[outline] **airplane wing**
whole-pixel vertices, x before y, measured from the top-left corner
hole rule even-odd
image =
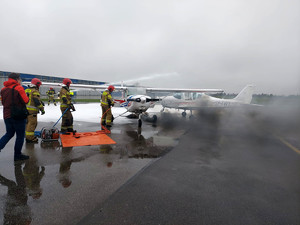
[[[77,84],[71,84],[71,88],[76,88],[89,89],[103,91],[107,89],[109,85],[93,85]],[[115,87],[115,91],[124,91],[128,89],[127,87],[117,86],[113,86]],[[44,83],[43,84],[44,86]]]
[[[78,84],[71,84],[71,88],[74,89],[86,89],[103,91],[106,90],[108,87],[108,85],[96,85]],[[42,86],[57,87],[61,87],[62,85],[61,83],[47,82],[42,82]],[[117,86],[115,86],[115,90],[118,91],[124,91],[128,89],[127,87]],[[22,82],[23,85],[28,85],[31,83],[29,82]]]
[[[221,93],[225,91],[221,89],[188,89],[172,88],[146,88],[146,91],[156,93],[166,92],[167,93],[172,92],[176,92],[180,93],[185,92],[192,93],[190,92],[205,93]]]
[[[185,92],[192,93],[190,92],[205,93],[220,93],[225,91],[221,89],[192,89],[172,88],[152,88],[148,87],[146,88],[142,88],[144,89],[148,92],[159,93],[163,92],[167,93],[174,92],[178,92],[180,93]],[[74,89],[86,89],[103,91],[108,88],[108,85],[97,85],[79,84],[71,84],[71,88]],[[61,87],[62,85],[61,83],[47,82],[42,82],[42,86]],[[115,86],[115,90],[118,91],[125,91],[129,89],[131,87],[121,86]],[[23,82],[23,85],[28,85],[31,83],[29,82]]]

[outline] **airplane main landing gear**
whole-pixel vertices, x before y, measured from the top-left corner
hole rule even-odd
[[[186,118],[187,114],[185,110],[183,113],[182,111],[182,117],[185,118]],[[193,119],[194,117],[192,113],[192,109],[191,111],[191,115],[190,113],[189,119]]]
[[[140,128],[142,125],[142,114],[140,114],[138,120],[138,127]]]
[[[194,115],[192,114],[192,110],[190,110],[191,114],[190,113],[189,119],[192,120],[194,119]]]

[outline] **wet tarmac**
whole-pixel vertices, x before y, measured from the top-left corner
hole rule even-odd
[[[162,132],[162,129],[145,123],[141,131],[137,126],[137,120],[128,120],[128,124],[114,125],[109,136],[116,141],[117,145],[90,146],[67,148],[63,148],[60,142],[39,142],[38,144],[24,143],[23,153],[28,154],[30,159],[21,163],[13,163],[13,155],[14,137],[0,153],[0,224],[15,224],[15,220],[20,222],[16,224],[25,224],[31,220],[31,224],[73,224],[77,222],[107,198],[131,178],[144,168],[169,151],[176,145],[181,134],[180,130],[174,133]],[[96,131],[100,129],[99,123],[76,122],[75,127],[79,132]],[[39,123],[37,130],[51,126],[51,123]],[[1,126],[0,133],[4,134],[5,127]]]
[[[13,163],[13,148],[14,142],[10,141],[0,154],[0,221],[6,224],[160,224],[300,224],[300,125],[298,109],[284,112],[265,109],[258,112],[203,113],[196,115],[194,120],[183,119],[177,115],[165,113],[160,116],[156,127],[149,123],[143,123],[142,130],[138,129],[136,120],[129,120],[119,125],[116,120],[109,136],[118,143],[110,146],[90,146],[67,148],[62,148],[59,142],[44,142],[36,144],[24,144],[24,153],[30,155],[30,160],[20,163]],[[80,132],[99,130],[99,123],[76,122],[75,127]],[[52,124],[39,122],[38,129]],[[4,127],[1,125],[0,132],[4,134]]]

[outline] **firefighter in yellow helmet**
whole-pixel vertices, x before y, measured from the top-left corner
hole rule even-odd
[[[70,79],[66,78],[63,81],[63,85],[59,93],[60,101],[60,108],[63,115],[62,117],[61,132],[73,132],[73,117],[71,112],[71,108],[74,112],[76,110],[71,102],[70,88],[69,90],[70,85],[72,82]]]
[[[102,94],[101,99],[102,115],[102,119],[101,123],[102,125],[106,125],[106,127],[111,127],[112,117],[111,107],[114,106],[114,102],[111,94],[114,90],[115,89],[114,86],[110,85],[107,90],[105,90]]]
[[[27,120],[25,133],[26,137],[26,142],[29,143],[37,143],[39,138],[35,137],[34,132],[37,126],[37,115],[40,111],[43,116],[45,114],[43,102],[40,99],[40,95],[39,88],[42,83],[39,79],[35,78],[33,78],[27,89],[25,91],[28,97],[29,97],[29,101],[27,104],[27,109],[29,113]]]

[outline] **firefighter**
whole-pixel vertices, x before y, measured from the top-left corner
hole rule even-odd
[[[66,78],[63,80],[63,84],[61,89],[59,93],[60,103],[60,107],[62,114],[62,118],[61,131],[62,133],[67,132],[73,132],[73,117],[71,111],[75,111],[75,109],[72,103],[71,104],[70,86],[72,82],[70,79]]]
[[[55,91],[51,86],[50,88],[46,93],[48,97],[48,105],[50,105],[51,101],[53,102],[56,107],[56,103],[54,98],[55,92]]]
[[[112,96],[113,95],[111,95],[115,88],[114,86],[110,85],[102,94],[101,99],[102,115],[102,119],[101,123],[102,125],[106,125],[106,127],[111,127],[112,118],[113,118],[111,110],[111,107],[114,106],[114,102]]]
[[[40,99],[40,95],[39,88],[42,83],[38,78],[34,78],[31,80],[31,84],[29,84],[27,89],[25,91],[28,97],[29,97],[29,101],[27,104],[27,109],[29,113],[27,117],[26,130],[25,129],[26,141],[28,143],[36,143],[38,142],[38,138],[34,135],[34,132],[37,126],[37,115],[40,111],[43,116],[45,113],[44,108],[44,104]]]

